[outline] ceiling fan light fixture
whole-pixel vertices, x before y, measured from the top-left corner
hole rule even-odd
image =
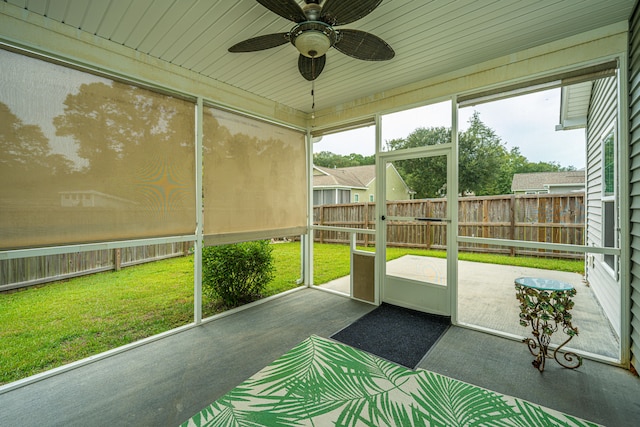
[[[312,30],[308,30],[303,32],[294,39],[294,44],[298,51],[303,55],[310,58],[319,57],[325,54],[331,46],[331,42],[328,36],[320,31]]]

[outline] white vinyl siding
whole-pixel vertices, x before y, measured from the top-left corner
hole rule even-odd
[[[629,227],[630,233],[631,258],[630,275],[631,297],[630,307],[631,311],[631,363],[638,369],[640,360],[640,9],[636,4],[636,9],[630,20],[629,75],[629,123],[630,147],[629,151],[630,161],[630,223]]]
[[[587,224],[586,237],[588,246],[604,247],[611,244],[611,236],[606,233],[616,232],[617,205],[615,201],[616,195],[605,193],[603,141],[605,136],[615,128],[617,111],[617,77],[610,77],[594,81],[591,98],[591,105],[588,117],[587,134],[587,183],[586,200]],[[588,281],[611,323],[614,330],[620,337],[621,327],[621,315],[620,284],[615,270],[617,263],[601,254],[589,254],[586,273]],[[607,206],[608,216],[605,220],[605,207]],[[609,185],[608,190],[614,190],[613,186]]]

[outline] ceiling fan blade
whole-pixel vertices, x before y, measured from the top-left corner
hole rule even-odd
[[[287,19],[297,23],[302,22],[307,20],[305,15],[299,5],[295,0],[255,0],[259,3],[271,11]]]
[[[251,52],[263,50],[279,46],[289,42],[289,33],[273,33],[275,34],[270,34],[248,39],[231,46],[228,51],[233,53],[242,52]]]
[[[300,73],[306,80],[311,81],[315,80],[319,76],[323,69],[325,65],[326,61],[326,55],[314,58],[310,58],[303,55],[299,55],[298,66]]]
[[[320,19],[324,22],[334,26],[347,24],[355,21],[367,15],[377,7],[383,0],[354,0],[350,1],[338,0],[326,0],[322,8]]]
[[[358,30],[343,29],[339,31],[339,41],[335,43],[334,47],[339,51],[349,56],[363,60],[376,61],[391,60],[395,55],[394,50],[382,39],[372,34]]]

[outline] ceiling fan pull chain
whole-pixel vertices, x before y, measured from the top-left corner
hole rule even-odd
[[[312,87],[311,91],[312,101],[312,111],[311,118],[314,119],[315,119],[315,80],[312,80]]]

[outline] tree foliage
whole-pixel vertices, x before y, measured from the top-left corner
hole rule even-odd
[[[318,153],[314,153],[314,165],[319,166],[333,168],[339,168],[356,166],[371,165],[375,164],[375,155],[368,156],[364,156],[360,154],[352,153],[346,156],[337,154],[327,151],[322,151]]]
[[[0,178],[3,184],[0,190],[0,195],[15,191],[21,192],[28,188],[28,192],[40,191],[43,182],[50,183],[54,180],[58,180],[70,173],[73,167],[72,162],[62,155],[53,153],[49,140],[38,125],[24,123],[17,115],[12,112],[8,105],[0,102],[0,162]]]
[[[511,193],[511,182],[515,173],[548,172],[575,170],[573,166],[561,167],[557,162],[529,162],[520,152],[517,146],[508,151],[505,144],[493,129],[483,124],[477,111],[469,120],[469,127],[458,134],[459,179],[458,190],[461,195],[475,195],[479,196],[507,194]],[[399,161],[393,163],[409,187],[416,192],[416,198],[426,198],[441,197],[446,194],[446,158],[441,156]],[[429,146],[451,142],[451,129],[444,127],[433,127],[431,128],[417,128],[405,138],[394,139],[387,142],[387,147],[392,150]]]
[[[141,190],[130,184],[149,174],[149,169],[165,167],[171,169],[171,179],[177,182],[188,182],[188,174],[194,169],[192,157],[194,146],[192,133],[193,121],[193,107],[190,103],[134,86],[116,82],[109,83],[97,82],[80,85],[76,93],[68,94],[64,102],[64,112],[53,120],[57,136],[72,137],[77,144],[77,155],[85,161],[86,165],[80,172],[84,175],[82,182],[86,188],[111,193],[118,187],[119,197],[130,198],[141,197],[135,192]]]

